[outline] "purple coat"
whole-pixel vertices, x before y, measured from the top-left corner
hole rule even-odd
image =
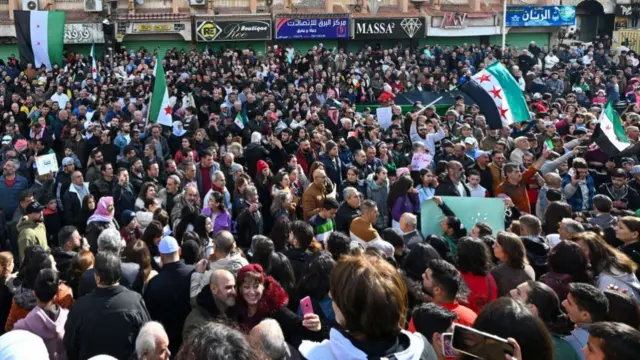
[[[399,222],[401,215],[405,213],[418,213],[420,210],[420,205],[419,196],[416,192],[415,194],[411,194],[405,195],[398,197],[392,207],[391,211],[392,219]]]
[[[46,346],[51,360],[66,360],[67,356],[65,347],[63,343],[63,339],[65,332],[64,327],[68,316],[69,310],[59,307],[59,314],[56,321],[51,320],[44,310],[36,306],[35,308],[31,310],[25,318],[15,323],[14,329],[19,329],[29,331],[42,338]]]
[[[215,218],[213,225],[213,235],[217,234],[221,230],[231,231],[231,215],[226,211],[224,212],[219,212]],[[206,207],[202,210],[202,214],[213,218],[212,213],[210,208]]]

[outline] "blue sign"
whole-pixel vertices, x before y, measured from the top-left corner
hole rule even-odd
[[[506,21],[506,27],[532,27],[555,26],[568,26],[576,24],[576,6],[510,6],[507,8]]]
[[[283,40],[318,39],[349,39],[349,20],[347,17],[333,18],[319,18],[297,19],[282,17],[276,19],[276,40]]]

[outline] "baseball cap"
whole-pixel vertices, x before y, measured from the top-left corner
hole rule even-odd
[[[3,136],[2,140],[2,144],[4,145],[8,144],[12,141],[12,137],[10,135],[6,135],[4,136]]]
[[[158,247],[160,254],[162,254],[166,255],[175,253],[179,251],[180,247],[177,241],[174,237],[170,236],[166,236],[164,237],[163,237],[158,245]]]
[[[134,212],[130,210],[126,210],[122,213],[122,217],[121,218],[123,226],[126,225],[130,224],[136,216]]]
[[[635,164],[635,163],[634,159],[633,159],[629,157],[623,157],[621,161],[622,164],[632,163]]]
[[[27,205],[26,212],[27,215],[33,213],[38,213],[44,210],[44,206],[42,206],[39,202],[35,201],[33,201]]]
[[[63,166],[73,165],[75,163],[73,159],[74,158],[69,157],[65,157],[62,161],[62,166],[65,167]]]
[[[474,146],[477,145],[477,140],[475,138],[471,137],[467,137],[464,142],[465,144],[474,145]]]

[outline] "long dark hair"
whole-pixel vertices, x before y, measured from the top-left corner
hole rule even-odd
[[[476,240],[470,237],[463,237],[458,240],[457,247],[457,265],[460,272],[469,273],[480,276],[485,276],[489,270],[491,262],[489,250],[485,244],[481,240]]]
[[[568,320],[567,315],[562,311],[559,298],[553,289],[544,283],[531,280],[526,282],[530,289],[527,298],[528,303],[536,305],[538,317],[545,323],[549,331],[560,334],[565,334],[571,331],[571,324]]]
[[[413,186],[413,180],[408,176],[400,176],[397,180],[391,187],[389,192],[387,205],[390,211],[392,209],[397,199],[408,194],[409,189]],[[409,197],[412,202],[414,201],[413,197]]]
[[[210,240],[211,234],[206,232],[206,222],[209,217],[203,214],[200,214],[196,216],[194,223],[194,232],[198,235],[200,239],[199,244],[208,244]]]
[[[551,249],[549,256],[549,264],[550,268],[553,272],[570,275],[572,277],[572,281],[577,282],[591,283],[592,279],[592,275],[589,269],[589,261],[580,247],[577,243],[563,240]]]

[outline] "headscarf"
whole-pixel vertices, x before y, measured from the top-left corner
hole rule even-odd
[[[93,215],[88,219],[87,224],[95,221],[100,222],[112,222],[113,216],[109,213],[108,209],[107,209],[109,205],[113,205],[114,203],[113,197],[108,196],[100,198],[95,211]]]
[[[182,122],[180,121],[174,121],[173,123],[173,127],[172,131],[175,136],[179,137],[183,136],[186,132],[187,131],[182,128]]]

